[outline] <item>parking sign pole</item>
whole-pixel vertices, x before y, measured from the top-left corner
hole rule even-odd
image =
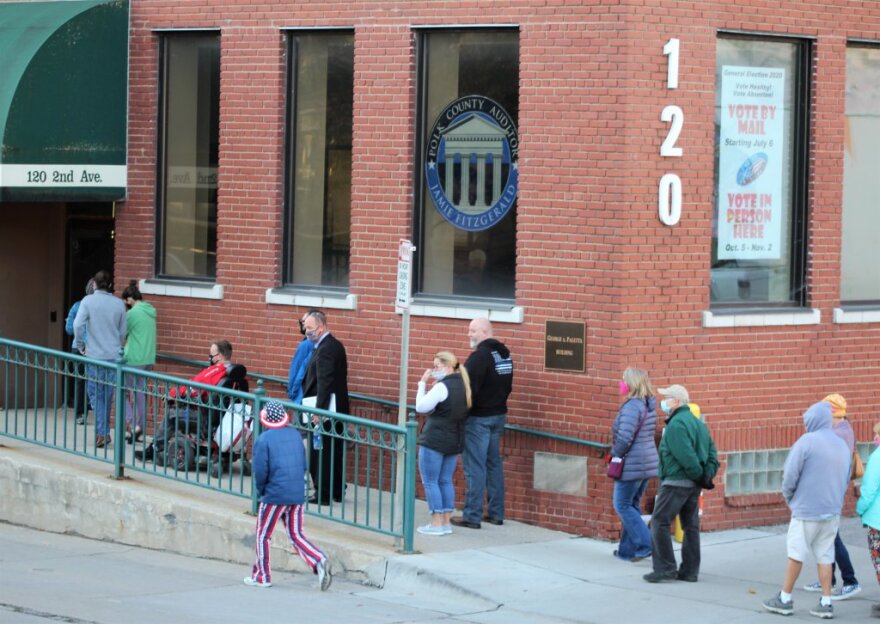
[[[400,367],[398,424],[405,429],[407,418],[407,387],[410,320],[412,256],[415,249],[410,240],[402,239],[399,241],[397,289],[395,305],[402,310],[402,325]],[[395,527],[398,531],[402,530],[405,505],[404,494],[404,482],[406,462],[404,445],[401,441],[398,450],[396,478],[397,508]]]

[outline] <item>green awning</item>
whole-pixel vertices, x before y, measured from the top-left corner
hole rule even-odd
[[[0,201],[110,201],[124,198],[126,183],[126,147],[128,28],[128,1],[59,0],[51,2],[0,2]]]

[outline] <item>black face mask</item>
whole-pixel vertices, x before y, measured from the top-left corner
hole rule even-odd
[[[300,334],[305,335],[306,332],[305,327],[303,322],[301,319],[298,321],[299,325]]]
[[[211,354],[209,354],[209,358],[208,360],[209,366],[213,366],[215,357],[219,357]]]

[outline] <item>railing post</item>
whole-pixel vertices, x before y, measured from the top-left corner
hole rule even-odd
[[[115,411],[114,442],[114,479],[124,479],[125,445],[124,435],[125,431],[124,396],[124,375],[122,369],[124,362],[121,352],[115,361],[115,399],[114,397]]]
[[[403,518],[403,552],[407,554],[413,553],[414,538],[416,478],[417,428],[416,414],[411,412],[406,424],[405,441],[406,456],[405,461]]]
[[[263,387],[263,380],[257,379],[257,387],[253,393],[255,397],[254,401],[253,426],[254,426],[255,442],[260,433],[262,425],[260,419],[260,412],[264,401],[265,391]],[[254,479],[253,470],[251,476],[251,512],[256,515],[258,508],[258,499]]]

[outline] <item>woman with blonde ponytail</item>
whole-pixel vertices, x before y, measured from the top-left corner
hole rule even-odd
[[[418,439],[418,463],[432,522],[416,529],[422,534],[440,536],[452,533],[450,518],[454,508],[455,493],[452,479],[461,450],[465,420],[472,401],[468,372],[451,352],[441,351],[435,355],[432,368],[426,370],[418,384],[416,408],[419,413],[427,414],[427,418]],[[427,390],[428,380],[433,380],[431,389]]]

